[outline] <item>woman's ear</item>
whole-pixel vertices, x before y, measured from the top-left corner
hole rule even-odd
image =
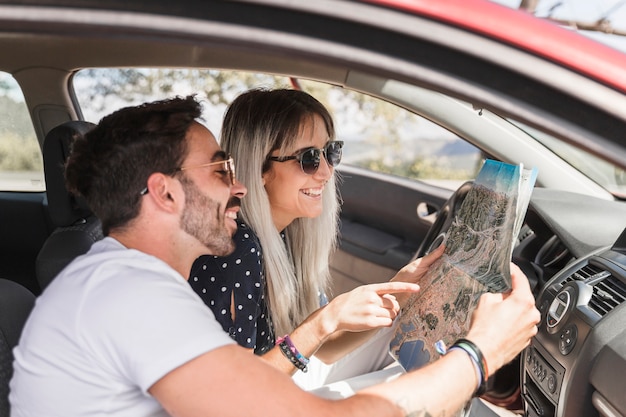
[[[262,182],[263,186],[266,186],[268,182],[270,182],[274,176],[275,175],[273,170],[270,166],[270,168],[266,170],[262,173]]]

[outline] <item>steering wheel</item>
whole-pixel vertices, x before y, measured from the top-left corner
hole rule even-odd
[[[446,233],[450,227],[467,194],[473,185],[473,181],[467,181],[458,188],[450,197],[439,210],[436,219],[421,243],[413,259],[420,258],[437,248],[443,242]]]

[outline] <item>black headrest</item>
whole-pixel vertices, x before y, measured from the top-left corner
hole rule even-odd
[[[95,126],[92,122],[81,121],[70,121],[53,128],[46,136],[44,140],[43,151],[44,168],[49,211],[52,221],[56,227],[71,225],[80,219],[88,217],[91,213],[85,201],[69,193],[65,185],[64,172],[64,165],[70,151],[73,140],[77,137],[84,134]]]

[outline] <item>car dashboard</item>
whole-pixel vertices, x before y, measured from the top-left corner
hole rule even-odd
[[[571,193],[549,191],[537,188],[534,192],[526,217],[526,221],[513,256],[514,261],[525,271],[536,293],[537,306],[541,313],[541,319],[536,336],[521,355],[521,388],[525,412],[527,417],[626,416],[626,398],[623,394],[623,381],[626,372],[626,261],[626,203],[597,199]]]

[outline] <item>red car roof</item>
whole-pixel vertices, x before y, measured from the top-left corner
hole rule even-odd
[[[461,27],[531,52],[579,72],[626,93],[626,54],[545,20],[537,18],[520,10],[511,9],[485,0],[366,0],[367,2],[406,11]]]

